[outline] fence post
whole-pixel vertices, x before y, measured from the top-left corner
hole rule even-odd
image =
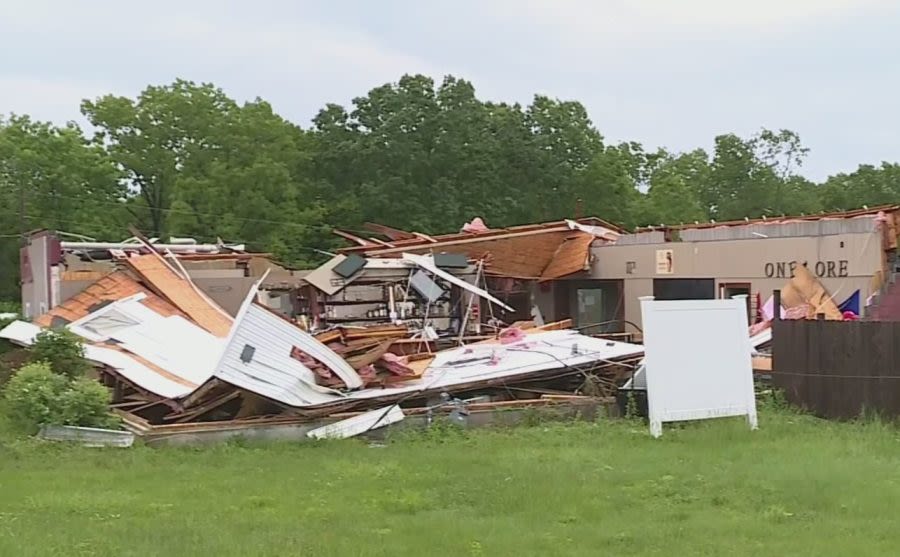
[[[774,290],[773,295],[773,309],[774,313],[773,320],[777,322],[781,320],[781,290]]]
[[[825,345],[826,333],[825,321],[826,317],[824,313],[817,313],[816,318],[814,340],[815,346],[814,348],[817,354],[816,363],[815,377],[812,378],[813,392],[816,402],[817,411],[828,416],[829,418],[833,418],[833,412],[827,394],[832,385],[831,380],[827,381],[823,376],[823,354]]]

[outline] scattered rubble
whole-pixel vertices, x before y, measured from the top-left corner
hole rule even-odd
[[[170,431],[234,432],[249,426],[265,428],[301,424],[310,437],[350,436],[401,420],[403,416],[430,416],[447,412],[461,419],[471,411],[579,405],[612,396],[633,371],[643,352],[643,346],[587,336],[571,329],[571,321],[538,325],[532,321],[521,321],[485,335],[465,322],[473,316],[473,299],[498,308],[506,305],[482,287],[484,262],[401,253],[398,259],[381,260],[340,256],[306,277],[329,285],[344,281],[336,293],[368,272],[403,272],[392,277],[388,311],[373,322],[318,326],[312,334],[305,329],[316,325],[293,320],[263,305],[260,291],[265,275],[252,287],[233,318],[196,286],[175,254],[151,250],[119,259],[110,272],[32,322],[14,321],[0,332],[0,337],[28,347],[43,328],[66,328],[84,340],[86,358],[97,368],[99,379],[113,391],[112,407],[133,434],[156,438]],[[452,300],[464,315],[453,324],[427,316],[432,306]],[[418,279],[417,302],[425,305],[423,314],[406,314],[400,304],[408,299]]]

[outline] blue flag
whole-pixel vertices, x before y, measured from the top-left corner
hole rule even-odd
[[[842,313],[846,311],[852,311],[855,315],[860,315],[860,292],[861,291],[857,290],[852,294],[842,303],[838,307],[839,311]]]

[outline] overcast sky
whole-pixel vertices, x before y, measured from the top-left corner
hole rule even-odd
[[[749,135],[761,127],[793,129],[812,150],[803,172],[812,179],[855,169],[858,164],[900,160],[900,2],[893,0],[523,0],[391,1],[192,0],[141,2],[93,0],[74,1],[0,0],[0,113],[23,113],[60,123],[80,119],[79,100],[108,93],[134,96],[148,84],[167,84],[177,77],[216,84],[239,101],[262,96],[282,115],[304,126],[327,101],[348,104],[352,98],[406,73],[426,73],[438,80],[447,73],[472,80],[482,99],[528,102],[535,93],[584,102],[596,126],[610,141],[634,140],[679,151],[711,146],[714,135],[727,132]]]

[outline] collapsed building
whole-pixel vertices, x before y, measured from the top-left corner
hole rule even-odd
[[[44,314],[120,268],[124,259],[134,255],[146,254],[151,251],[141,239],[133,238],[120,242],[67,241],[60,234],[47,230],[38,230],[28,235],[28,242],[20,251],[21,303],[23,318],[33,319]],[[268,253],[247,253],[243,244],[201,244],[189,238],[172,238],[167,242],[152,242],[156,252],[177,256],[178,266],[190,276],[194,284],[230,314],[235,315],[250,288],[266,273],[267,278],[260,288],[265,292],[264,303],[286,315],[297,315],[302,308],[296,294],[302,283],[304,272],[288,268],[273,260]]]
[[[301,324],[265,306],[261,287],[269,278],[264,274],[250,288],[233,316],[197,286],[174,253],[161,254],[148,243],[147,252],[118,259],[114,270],[32,321],[15,321],[0,332],[0,337],[28,347],[42,330],[64,328],[84,339],[86,358],[96,366],[98,379],[112,390],[113,407],[131,431],[159,439],[190,428],[223,430],[281,424],[310,424],[368,412],[432,412],[465,401],[483,405],[549,405],[572,399],[591,400],[610,395],[633,369],[642,352],[642,346],[586,336],[568,328],[570,323],[524,324],[475,339],[415,334],[404,320],[367,327],[329,327],[311,335]],[[456,290],[458,299],[476,299],[503,309],[507,305],[488,292],[438,267],[433,256],[406,254],[395,262],[415,277],[419,271],[442,290]]]
[[[266,255],[245,253],[242,246],[175,241],[165,245],[138,238],[118,244],[61,241],[51,233],[39,232],[22,251],[23,317],[0,332],[0,337],[27,347],[43,329],[67,328],[85,341],[85,357],[96,366],[97,376],[113,392],[113,407],[131,430],[156,440],[198,431],[219,433],[299,426],[312,432],[349,421],[342,433],[364,430],[407,416],[474,409],[518,408],[603,401],[623,388],[639,389],[641,360],[639,297],[652,295],[664,300],[747,296],[753,348],[762,350],[772,339],[766,325],[776,310],[786,317],[844,319],[848,308],[833,298],[856,297],[855,316],[889,318],[896,291],[897,207],[884,207],[839,214],[639,230],[631,234],[599,219],[580,219],[489,230],[478,218],[457,234],[429,235],[370,224],[371,237],[336,231],[351,244],[314,270],[297,271],[279,265]],[[761,300],[781,287],[781,310]]]

